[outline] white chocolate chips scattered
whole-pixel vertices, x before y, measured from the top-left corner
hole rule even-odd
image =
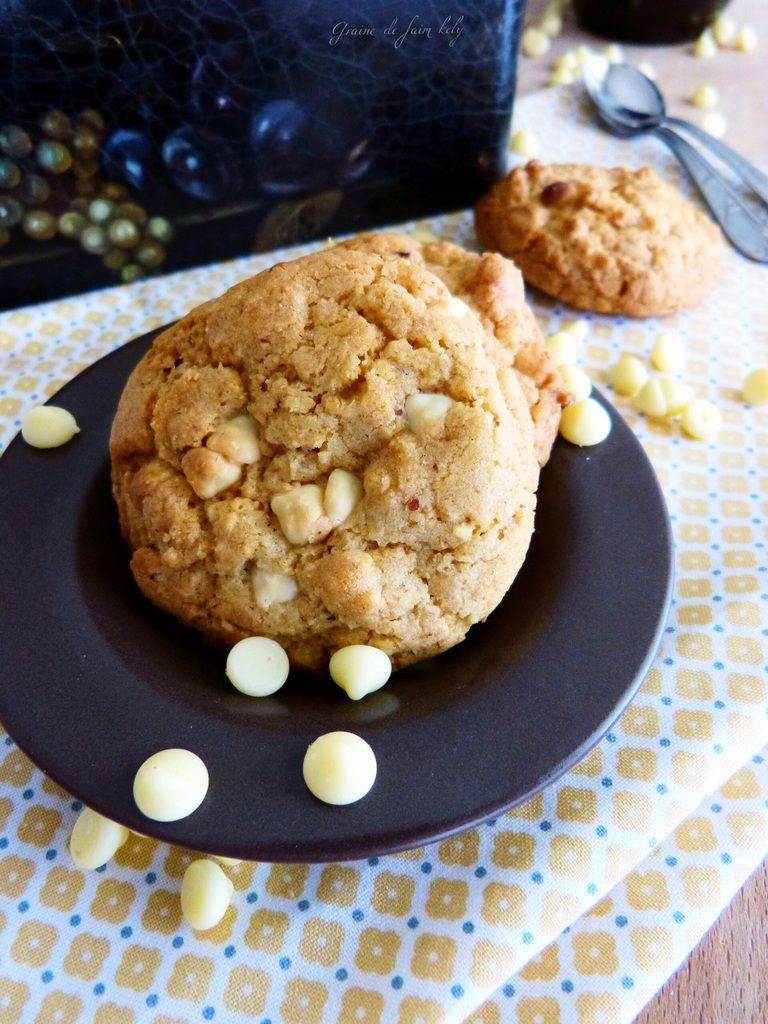
[[[622,47],[616,43],[611,43],[605,47],[602,52],[606,59],[611,63],[621,63],[624,58]]]
[[[74,825],[70,840],[70,852],[75,865],[82,869],[94,869],[106,864],[127,840],[129,835],[129,829],[109,819],[86,807],[81,811]]]
[[[284,685],[289,675],[289,659],[283,648],[275,641],[266,637],[247,637],[234,645],[229,653],[226,664],[226,675],[235,688],[248,696],[259,697],[267,696],[274,693]]]
[[[661,382],[658,378],[649,378],[641,387],[634,397],[634,404],[637,409],[652,418],[660,419],[667,415],[667,400]]]
[[[546,345],[555,364],[559,366],[574,363],[578,357],[579,343],[574,333],[567,330],[560,330],[546,337]]]
[[[759,368],[752,371],[746,378],[742,387],[742,393],[744,401],[752,405],[768,405],[768,368]]]
[[[540,28],[530,27],[523,31],[520,45],[521,51],[526,57],[533,58],[540,57],[547,53],[550,48],[550,37],[543,31]]]
[[[689,100],[690,104],[702,109],[712,109],[716,107],[719,101],[719,94],[716,88],[708,83],[705,83],[698,86],[691,95]]]
[[[343,524],[353,512],[363,495],[363,484],[354,474],[342,469],[334,469],[329,476],[325,490],[313,483],[301,485],[274,497],[271,502],[271,509],[276,515],[282,531],[289,543],[297,545],[318,542],[323,539],[335,528]]]
[[[23,438],[30,446],[43,449],[58,447],[67,443],[80,429],[73,415],[67,410],[58,406],[42,405],[33,408],[25,416],[22,421],[21,432]]]
[[[181,460],[181,468],[188,482],[198,496],[204,500],[222,492],[240,480],[243,465],[255,463],[260,456],[256,422],[245,412],[214,429],[207,439],[203,447],[193,448],[186,452]]]
[[[565,407],[562,412],[560,423],[560,433],[568,441],[575,445],[582,447],[595,445],[604,441],[609,434],[611,429],[610,417],[604,408],[595,400],[591,398],[586,398]]]
[[[632,397],[637,394],[648,378],[648,372],[639,359],[633,356],[624,356],[609,370],[609,380],[617,393],[625,396]]]
[[[721,424],[721,416],[719,410],[709,401],[699,398],[695,398],[682,410],[681,425],[686,434],[695,439],[704,440],[710,439],[719,431]]]
[[[640,71],[647,77],[652,80],[656,80],[656,70],[654,65],[647,61],[640,61],[637,66]]]
[[[567,391],[571,393],[575,402],[588,398],[591,393],[592,387],[591,381],[585,372],[579,368],[571,364],[564,364],[557,367]]]
[[[208,930],[220,922],[227,910],[234,890],[233,883],[215,861],[206,859],[199,859],[191,862],[184,873],[181,888],[181,907],[184,918],[196,930]]]
[[[418,435],[433,431],[441,426],[446,414],[455,401],[448,396],[436,393],[414,393],[405,399],[406,420],[409,428]]]
[[[744,26],[736,33],[735,43],[736,49],[745,52],[752,52],[756,49],[758,41],[757,35],[755,29],[750,26]]]
[[[692,52],[695,57],[703,59],[709,59],[715,56],[718,50],[718,46],[714,39],[711,31],[707,29],[697,38],[692,47]]]
[[[159,821],[175,821],[189,816],[200,806],[206,795],[209,783],[208,771],[200,757],[188,750],[180,748],[169,748],[160,751],[148,758],[137,771],[134,781],[133,790],[134,799],[140,811],[149,818]]]
[[[374,784],[377,772],[375,753],[367,742],[355,734],[343,731],[336,731],[319,736],[308,748],[303,763],[303,774],[306,785],[315,797],[326,803],[337,805],[346,805],[357,801],[367,794]]]
[[[701,128],[716,139],[720,139],[726,134],[728,125],[727,120],[723,114],[716,110],[707,110],[699,119],[699,124]]]
[[[286,603],[294,599],[299,594],[298,586],[294,577],[290,575],[262,569],[255,567],[251,573],[251,583],[255,602],[261,610],[269,610],[273,605]]]
[[[679,372],[683,369],[685,362],[685,348],[679,336],[670,331],[662,331],[657,334],[651,353],[651,364],[660,371],[674,373]]]
[[[510,141],[510,149],[517,154],[528,157],[535,157],[540,153],[541,147],[538,137],[531,131],[524,129],[513,131]]]
[[[391,662],[387,654],[378,648],[366,645],[354,644],[340,649],[333,654],[329,663],[329,672],[335,683],[353,700],[358,700],[384,686],[390,677],[392,669]]]
[[[728,47],[735,44],[738,31],[738,27],[732,18],[720,14],[711,27],[712,34],[715,41],[719,47]]]

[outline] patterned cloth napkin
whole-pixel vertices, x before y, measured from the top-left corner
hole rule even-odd
[[[651,458],[667,498],[676,545],[676,593],[664,641],[637,699],[596,749],[547,791],[490,823],[433,846],[360,862],[311,866],[243,863],[229,869],[236,893],[224,920],[210,932],[195,933],[181,921],[178,890],[190,852],[133,835],[107,867],[87,874],[73,868],[65,844],[80,805],[39,772],[6,736],[0,783],[0,1023],[186,1024],[202,1021],[308,1024],[457,1024],[461,1021],[584,1024],[627,1022],[673,970],[766,851],[766,765],[759,753],[768,741],[766,686],[768,618],[764,518],[768,513],[768,411],[741,405],[739,387],[750,367],[768,364],[768,298],[764,269],[730,253],[724,279],[706,305],[665,321],[687,344],[686,379],[720,406],[724,427],[712,444],[688,440],[676,424],[651,422],[616,400]],[[276,260],[272,253],[0,315],[0,443],[7,446],[27,409],[53,394],[66,380],[129,338],[160,325]],[[670,178],[678,174],[654,143],[615,141],[591,127],[574,90],[549,90],[519,103],[516,126],[534,126],[548,159],[653,165]],[[624,351],[647,359],[659,323],[592,316],[581,364],[604,390],[607,367]],[[441,236],[473,245],[470,215],[463,212],[419,224]],[[552,332],[569,312],[538,295],[533,301],[544,330]]]

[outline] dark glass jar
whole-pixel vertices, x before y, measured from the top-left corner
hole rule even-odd
[[[695,39],[709,26],[726,6],[729,0],[574,0],[574,7],[580,25],[587,31],[609,39],[625,42],[647,44],[679,43]]]

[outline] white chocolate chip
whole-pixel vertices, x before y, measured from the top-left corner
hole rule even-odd
[[[30,446],[45,449],[61,446],[69,441],[80,429],[73,415],[67,410],[57,406],[43,405],[32,408],[23,418],[21,429],[22,437]]]
[[[685,349],[682,341],[678,335],[670,331],[662,331],[657,334],[651,354],[651,362],[655,368],[664,372],[675,373],[682,370],[685,362]]]
[[[439,240],[437,235],[427,227],[418,225],[411,229],[409,233],[412,238],[423,243],[433,242]]]
[[[750,373],[746,378],[743,384],[742,393],[744,401],[752,405],[768,405],[768,368],[758,368]]]
[[[568,441],[580,447],[591,446],[601,443],[609,435],[611,428],[611,423],[609,415],[599,403],[591,398],[587,398],[565,407],[562,412],[560,424],[560,433]]]
[[[580,401],[589,397],[591,393],[592,387],[591,381],[584,371],[571,364],[564,364],[557,367],[566,389],[573,397],[575,401]]]
[[[687,405],[682,414],[681,425],[686,434],[695,439],[705,440],[711,438],[719,431],[721,424],[721,416],[719,410],[711,403],[705,399],[695,398]]]
[[[298,586],[293,576],[277,572],[257,568],[252,569],[251,576],[251,582],[255,601],[260,610],[269,610],[273,605],[287,603],[298,595]]]
[[[634,405],[640,411],[653,418],[664,418],[667,414],[667,400],[661,382],[658,378],[651,378],[645,382],[634,397]]]
[[[527,157],[534,157],[538,155],[540,151],[540,143],[538,137],[531,132],[525,129],[521,129],[512,133],[510,144],[510,149],[514,152]]]
[[[589,328],[588,320],[581,318],[577,319],[567,319],[561,322],[559,330],[569,332],[575,339],[580,347],[586,339]]]
[[[667,406],[665,416],[669,417],[678,415],[684,410],[693,398],[693,389],[687,384],[673,377],[666,376],[659,379]]]
[[[338,731],[321,735],[308,748],[303,761],[303,774],[306,785],[317,799],[333,805],[346,805],[359,800],[369,792],[375,781],[377,770],[376,758],[372,749],[366,741],[353,733]]]
[[[107,863],[128,838],[130,830],[86,807],[82,810],[75,823],[70,840],[70,852],[75,865],[82,869],[95,869]]]
[[[707,83],[703,83],[696,88],[691,95],[689,101],[692,105],[702,109],[711,109],[716,107],[719,101],[719,93],[715,87]]]
[[[229,905],[234,889],[233,883],[213,860],[199,859],[190,863],[184,873],[181,888],[181,907],[183,916],[193,929],[204,931],[212,928],[221,921]]]
[[[572,332],[560,330],[546,337],[546,344],[548,349],[553,360],[556,365],[562,365],[574,363],[578,356],[579,344],[576,337]]]
[[[621,395],[631,397],[637,394],[648,378],[648,372],[639,359],[633,356],[624,356],[609,370],[609,379],[616,392]]]
[[[550,38],[555,38],[561,33],[563,26],[563,20],[561,15],[553,10],[544,14],[538,24],[537,28]]]
[[[712,34],[715,41],[719,47],[728,47],[735,44],[738,30],[734,20],[724,15],[719,15],[711,27]]]
[[[557,57],[552,68],[555,72],[561,70],[570,72],[576,74],[580,71],[580,60],[575,50],[571,49],[563,53]]]
[[[691,51],[695,57],[703,59],[709,59],[715,56],[718,51],[718,47],[709,29],[706,29],[698,38],[694,43]]]
[[[235,688],[248,696],[259,697],[271,695],[281,688],[287,680],[290,666],[288,657],[284,649],[275,641],[266,637],[247,637],[234,645],[228,655],[226,665],[226,675]]]
[[[133,786],[134,799],[140,811],[147,817],[157,821],[175,821],[189,816],[200,806],[206,795],[209,783],[208,771],[202,759],[191,751],[181,748],[169,748],[157,752],[146,760],[137,771]]]
[[[343,523],[351,514],[363,496],[363,485],[359,478],[353,474],[343,469],[337,468],[330,473],[326,486],[323,501],[325,513],[331,523],[335,527]]]
[[[551,86],[572,85],[577,79],[578,73],[565,68],[555,68],[551,74],[548,82]]]
[[[201,499],[207,499],[216,495],[227,489],[241,478],[241,467],[208,448],[194,448],[186,452],[181,460],[181,468],[191,487]]]
[[[743,52],[751,52],[756,49],[758,42],[757,35],[755,29],[750,26],[743,26],[737,33],[735,41],[735,45],[737,49]]]
[[[250,464],[257,462],[260,456],[260,452],[256,424],[250,415],[244,414],[235,417],[215,430],[206,441],[206,448],[218,453],[233,463]]]
[[[315,543],[325,537],[331,531],[331,525],[325,514],[322,489],[316,484],[311,483],[299,486],[272,498],[271,509],[276,515],[282,531],[289,543],[297,545],[308,543]]]
[[[531,27],[524,30],[521,37],[521,41],[520,45],[521,51],[526,57],[534,58],[542,56],[547,53],[550,47],[550,40],[549,36],[539,29]]]
[[[709,110],[703,114],[699,120],[700,127],[715,138],[720,139],[726,134],[727,128],[727,121],[724,115],[716,110]]]
[[[451,294],[446,301],[447,312],[452,316],[459,318],[466,316],[470,311],[468,306],[463,300]]]
[[[417,393],[407,396],[405,402],[406,420],[409,428],[418,435],[432,431],[441,426],[446,414],[454,402],[449,396],[435,393]]]
[[[621,63],[623,60],[623,51],[621,46],[616,43],[611,43],[603,49],[602,53],[610,63]]]
[[[391,662],[387,654],[378,648],[366,645],[357,644],[342,648],[333,654],[329,663],[329,672],[334,682],[344,690],[350,699],[358,700],[384,686],[390,677],[392,669]]]
[[[656,80],[656,69],[649,61],[640,61],[637,68],[647,77],[652,80]]]

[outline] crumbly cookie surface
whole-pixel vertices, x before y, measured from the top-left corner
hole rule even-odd
[[[478,317],[486,330],[486,350],[495,364],[503,390],[510,388],[513,396],[517,395],[517,384],[521,386],[526,397],[533,422],[537,458],[541,466],[546,463],[558,431],[561,409],[570,398],[552,361],[541,331],[525,299],[523,279],[516,266],[498,253],[473,253],[447,241],[420,242],[404,234],[372,232],[357,236],[345,242],[340,246],[373,251],[380,254],[405,253],[422,267],[438,276],[455,297],[466,303]]]
[[[512,257],[529,283],[577,308],[633,316],[663,315],[694,306],[704,299],[720,272],[723,249],[721,229],[651,168],[632,169],[573,164],[544,164],[535,160],[514,169],[478,202],[475,212],[476,230],[482,243]]]
[[[268,635],[283,644],[294,664],[324,671],[331,651],[350,643],[371,643],[386,650],[398,667],[439,652],[460,641],[472,624],[490,614],[514,579],[530,542],[538,474],[531,417],[515,374],[501,385],[480,319],[455,300],[445,283],[416,258],[338,246],[267,270],[196,309],[160,335],[130,377],[120,401],[111,436],[113,488],[135,578],[148,598],[225,646],[247,635]]]

